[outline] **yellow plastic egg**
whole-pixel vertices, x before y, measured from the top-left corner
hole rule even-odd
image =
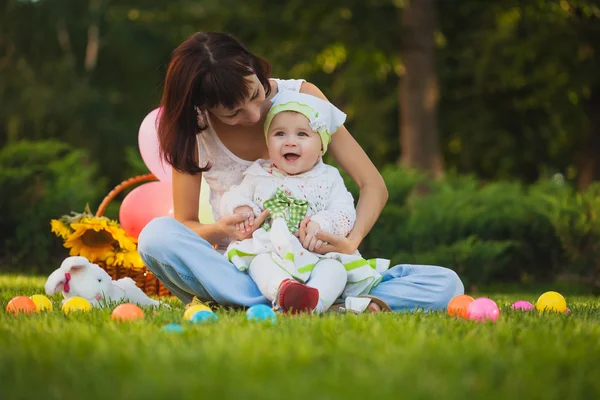
[[[559,293],[554,291],[549,291],[542,294],[538,299],[536,303],[536,309],[540,312],[552,312],[561,313],[565,312],[567,306],[565,298]]]
[[[30,298],[35,304],[38,312],[45,311],[52,311],[53,307],[51,302],[46,296],[42,295],[32,295],[34,296],[30,296]]]
[[[213,311],[207,306],[202,304],[198,304],[190,307],[185,311],[184,316],[184,320],[190,320],[195,313],[199,311]]]
[[[76,296],[66,300],[62,306],[62,309],[65,314],[69,314],[69,313],[81,311],[82,312],[86,312],[91,310],[91,304],[85,299],[81,297]]]

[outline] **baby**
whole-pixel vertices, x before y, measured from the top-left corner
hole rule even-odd
[[[380,272],[389,267],[389,260],[364,260],[357,251],[354,255],[330,253],[323,256],[307,250],[296,237],[301,221],[307,216],[311,217],[306,230],[310,243],[305,243],[307,248],[317,248],[323,244],[314,238],[318,229],[345,237],[350,232],[356,219],[353,197],[347,190],[337,169],[323,163],[322,159],[332,136],[345,121],[346,115],[329,102],[307,94],[285,91],[276,95],[265,121],[265,132],[270,160],[258,160],[244,172],[244,178],[240,185],[232,187],[222,198],[220,215],[247,214],[249,219],[240,225],[243,230],[265,209],[270,209],[269,219],[248,240],[232,242],[224,255],[241,271],[247,271],[263,294],[278,308],[286,312],[325,312],[337,298],[365,294],[381,281]]]

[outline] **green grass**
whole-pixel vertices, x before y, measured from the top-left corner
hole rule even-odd
[[[475,323],[451,318],[442,313],[423,314],[333,315],[318,317],[280,317],[274,326],[247,322],[243,313],[218,311],[219,321],[208,325],[186,325],[184,334],[169,334],[160,330],[166,323],[182,321],[183,305],[172,299],[172,309],[148,310],[144,321],[117,324],[109,320],[110,310],[95,310],[86,314],[66,316],[59,311],[60,297],[53,297],[55,311],[48,314],[15,317],[3,311],[7,302],[16,295],[42,294],[44,279],[0,275],[0,398],[5,399],[295,399],[311,400],[341,398],[484,399],[591,399],[600,396],[600,299],[589,297],[567,297],[571,315],[541,315],[512,312],[506,308],[512,301],[523,298],[533,302],[540,293],[501,295],[491,295],[503,309],[498,323]]]

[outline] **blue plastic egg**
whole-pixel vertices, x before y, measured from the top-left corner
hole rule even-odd
[[[266,305],[261,304],[252,306],[246,311],[247,319],[251,321],[259,321],[257,322],[269,321],[273,324],[275,323],[277,316],[273,309]]]
[[[195,313],[194,313],[190,319],[190,322],[195,323],[201,323],[199,324],[215,321],[219,318],[217,316],[214,312],[202,310]]]
[[[171,324],[166,325],[163,327],[163,331],[171,333],[182,333],[184,332],[184,328],[181,325],[173,323]]]

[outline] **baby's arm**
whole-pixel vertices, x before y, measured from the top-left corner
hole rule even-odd
[[[239,185],[231,187],[222,197],[220,207],[220,215],[224,216],[230,215],[243,210],[239,207],[247,207],[253,211],[253,217],[260,215],[261,210],[253,200],[256,186],[256,177],[251,175],[245,175],[243,180]]]
[[[333,182],[329,195],[329,199],[324,210],[318,212],[312,216],[310,220],[319,224],[321,230],[337,235],[346,237],[352,229],[356,219],[356,212],[352,195],[347,189],[342,178],[337,169],[333,169],[328,175],[328,179],[332,180]]]

